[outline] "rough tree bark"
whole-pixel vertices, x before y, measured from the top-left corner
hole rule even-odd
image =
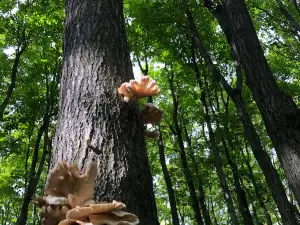
[[[123,16],[123,2],[119,0],[67,0],[65,8],[66,12],[63,64],[61,80],[60,101],[60,109],[54,143],[54,151],[52,157],[52,166],[59,161],[66,160],[70,163],[77,163],[80,168],[85,168],[92,160],[98,164],[98,174],[96,178],[94,197],[96,201],[106,200],[108,201],[117,200],[126,204],[127,210],[138,215],[141,224],[157,225],[156,208],[151,177],[143,133],[143,128],[139,118],[137,104],[133,102],[127,103],[122,101],[118,95],[117,90],[121,83],[133,78],[132,66],[130,61],[125,31],[125,24]]]

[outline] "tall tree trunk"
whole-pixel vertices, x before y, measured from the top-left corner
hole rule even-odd
[[[25,190],[24,199],[22,204],[21,211],[16,223],[18,225],[25,225],[27,221],[28,215],[28,210],[29,204],[35,192],[39,180],[45,164],[46,158],[48,151],[49,144],[48,131],[48,127],[51,119],[54,101],[54,92],[58,89],[56,89],[58,82],[53,81],[53,86],[52,90],[49,85],[49,78],[46,72],[46,99],[45,114],[43,118],[43,122],[38,131],[37,137],[35,143],[33,153],[32,160],[29,172],[28,180],[28,184]],[[44,143],[42,155],[38,166],[37,167],[39,157],[38,156],[41,139],[44,134]]]
[[[300,26],[296,21],[294,18],[288,11],[285,7],[282,1],[280,0],[276,0],[277,3],[280,9],[280,10],[287,20],[290,25],[294,31],[295,35],[299,38],[300,38]]]
[[[219,153],[219,149],[215,140],[215,136],[212,129],[211,120],[209,114],[208,105],[207,107],[205,93],[202,91],[201,101],[204,109],[204,115],[206,124],[207,124],[209,136],[209,144],[210,148],[213,152],[214,157],[214,161],[217,172],[217,173],[221,187],[224,193],[225,200],[227,204],[228,212],[230,216],[231,220],[231,223],[235,225],[239,223],[235,210],[229,187],[227,183],[226,177],[223,170],[222,165],[221,158]]]
[[[260,111],[268,134],[274,146],[281,163],[283,167],[289,184],[297,200],[300,205],[300,140],[300,111],[291,97],[282,92],[278,86],[266,60],[251,19],[244,1],[242,0],[227,0],[224,4],[224,8],[227,18],[226,22],[231,34],[229,43],[233,43],[240,61],[246,73],[246,83],[250,89]]]
[[[170,177],[166,163],[165,156],[163,141],[161,132],[160,127],[161,126],[158,126],[159,134],[158,144],[159,152],[160,163],[162,168],[163,173],[167,188],[168,192],[169,199],[171,210],[172,217],[172,221],[173,225],[179,225],[179,219],[177,211],[176,200],[174,192],[172,185],[171,177]]]
[[[13,65],[11,71],[11,78],[10,83],[7,90],[6,95],[2,102],[1,101],[0,110],[0,122],[3,118],[3,115],[6,108],[9,103],[10,100],[13,93],[14,89],[16,85],[17,74],[20,61],[22,55],[25,51],[27,47],[27,42],[25,32],[25,28],[22,29],[24,30],[17,32],[22,34],[21,35],[20,37],[17,37],[18,41],[18,45],[16,50],[16,54]]]
[[[199,199],[200,206],[204,220],[205,224],[207,225],[211,225],[212,223],[207,207],[207,205],[205,200],[206,198],[202,180],[197,163],[194,155],[192,149],[192,143],[190,138],[188,134],[186,126],[184,122],[184,117],[183,119],[182,114],[180,114],[181,121],[184,130],[185,136],[186,141],[190,150],[189,153],[190,151],[189,157],[191,158],[192,162],[193,168],[195,172],[194,174],[198,184],[197,187],[198,187]]]
[[[94,197],[96,201],[108,201],[117,200],[126,204],[128,210],[138,216],[141,224],[149,224],[154,225],[159,224],[156,213],[156,208],[151,177],[143,133],[142,123],[139,119],[137,104],[133,102],[127,103],[122,101],[118,95],[117,88],[124,82],[133,78],[133,73],[128,51],[123,13],[123,2],[119,0],[106,1],[102,0],[89,0],[85,1],[75,0],[67,0],[65,8],[66,14],[63,62],[60,96],[60,110],[57,124],[52,157],[52,168],[56,162],[64,160],[78,164],[80,168],[86,168],[92,160],[97,164],[98,171],[95,183],[95,190]]]
[[[235,95],[233,100],[238,112],[238,115],[243,125],[244,131],[248,140],[250,144],[254,155],[261,168],[272,194],[282,218],[283,223],[292,225],[293,224],[298,224],[296,218],[296,214],[292,206],[288,200],[283,186],[279,176],[276,170],[273,166],[270,158],[263,148],[260,141],[259,137],[256,131],[249,115],[247,111],[241,95]]]
[[[243,151],[242,150],[242,154],[244,158],[244,161],[246,164],[249,172],[247,173],[249,178],[251,181],[254,188],[254,190],[256,197],[257,198],[261,208],[262,208],[264,214],[268,225],[272,225],[273,224],[269,213],[264,202],[263,198],[256,181],[254,177],[252,168],[248,159],[246,159],[246,158]],[[246,145],[246,150],[248,155],[249,155],[248,150]]]
[[[192,207],[194,212],[194,216],[197,224],[199,225],[203,225],[203,222],[201,214],[200,209],[199,203],[196,196],[196,193],[193,181],[187,160],[181,128],[179,127],[178,120],[178,101],[176,97],[174,88],[173,83],[174,73],[175,72],[171,71],[171,76],[168,75],[169,86],[171,91],[171,94],[173,102],[173,113],[172,117],[174,126],[172,129],[173,134],[176,135],[179,147],[181,161],[186,182],[189,189],[190,198],[192,203]]]
[[[239,224],[239,222],[237,218],[234,206],[229,187],[228,186],[224,172],[222,167],[221,158],[219,154],[219,149],[217,145],[215,140],[215,136],[212,129],[210,116],[206,101],[206,98],[203,85],[201,80],[200,73],[196,60],[194,44],[194,38],[192,38],[191,52],[193,65],[196,77],[196,80],[202,92],[201,93],[201,101],[204,113],[204,120],[207,125],[209,133],[209,144],[210,148],[213,152],[215,165],[219,179],[222,190],[223,190],[225,199],[232,224]],[[187,5],[185,1],[183,1],[184,4],[186,8],[186,12],[189,18],[190,19],[191,19],[191,15]]]
[[[227,140],[230,148],[233,149],[234,147],[231,134],[230,135],[229,128],[229,124],[230,123],[226,122],[222,125],[224,125],[224,131],[220,138],[229,165],[233,174],[235,191],[237,195],[238,204],[239,210],[243,218],[244,224],[253,224],[253,222],[249,208],[245,190],[242,187],[240,181],[240,177],[237,164],[236,163],[235,159],[231,157],[229,151],[225,138],[225,136]],[[211,98],[209,98],[210,106],[212,112],[216,122],[217,128],[221,131],[220,125],[219,122],[219,118],[217,118]],[[222,111],[220,110],[218,97],[216,92],[215,91],[216,98],[215,96],[215,100],[217,104],[216,108],[219,114]],[[224,104],[225,106],[225,111],[228,112],[228,104]],[[207,90],[209,85],[205,85]],[[207,84],[206,80],[204,84]]]
[[[216,218],[214,207],[214,203],[212,199],[211,186],[209,183],[210,198],[211,210],[213,217],[214,221],[214,225],[218,225],[217,216]]]
[[[224,137],[221,137],[222,145],[225,151],[225,154],[228,162],[231,168],[232,174],[233,174],[235,191],[237,195],[239,209],[241,214],[243,218],[244,224],[253,224],[253,222],[248,205],[248,202],[246,197],[246,193],[244,189],[242,187],[239,180],[240,178],[237,165],[236,164],[233,159],[231,159],[227,145],[226,140],[225,142]]]
[[[230,86],[220,72],[213,63],[203,44],[200,36],[197,30],[191,13],[186,4],[186,13],[191,27],[191,31],[195,40],[194,42],[192,38],[192,44],[194,43],[198,48],[201,55],[204,59],[208,68],[212,75],[213,79],[221,84],[227,93],[233,101],[237,110],[239,118],[243,126],[245,134],[248,139],[252,149],[253,153],[261,168],[265,176],[267,182],[280,213],[284,224],[298,224],[296,221],[296,215],[294,209],[292,209],[288,200],[286,196],[284,188],[278,175],[276,170],[273,166],[271,161],[268,155],[264,150],[261,144],[260,139],[253,125],[242,98],[242,77],[239,64],[237,67],[237,87],[234,89],[230,87]],[[227,23],[223,28],[223,23],[220,24],[227,38],[229,43],[231,43],[231,39],[230,30]],[[232,55],[234,60],[239,60],[235,57],[237,57],[236,48],[234,44],[232,44]],[[226,19],[220,21],[226,21],[227,17],[223,16],[219,18],[224,18]],[[217,13],[222,12],[220,11],[216,11]]]
[[[43,123],[39,129],[37,137],[35,144],[30,171],[29,172],[29,178],[28,185],[25,192],[20,214],[17,220],[16,225],[26,225],[27,220],[28,216],[28,208],[35,191],[41,174],[43,169],[45,160],[46,160],[47,150],[47,131],[50,118],[47,114],[44,118]],[[45,136],[44,145],[42,156],[37,170],[36,172],[36,168],[38,161],[38,154],[40,142],[43,134],[43,132]]]

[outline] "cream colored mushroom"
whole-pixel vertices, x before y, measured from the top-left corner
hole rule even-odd
[[[69,211],[67,215],[67,218],[73,220],[79,220],[82,218],[87,217],[92,214],[99,213],[109,212],[115,210],[119,210],[123,208],[125,208],[125,206],[123,203],[114,201],[111,203],[106,203],[90,204],[90,206],[88,207],[82,207],[78,206]]]
[[[65,161],[57,164],[54,168],[50,170],[47,179],[45,187],[45,195],[59,196],[66,197],[72,207],[72,208],[79,205],[92,198],[94,191],[94,182],[96,175],[97,169],[95,164],[90,164],[85,174],[81,174],[80,170],[77,165],[73,166],[69,166]]]
[[[43,225],[56,225],[61,221],[65,219],[66,219],[66,215],[69,210],[66,206],[52,205],[45,205],[41,207],[39,214]]]
[[[70,211],[66,214],[67,219],[75,221],[79,224],[84,225],[101,225],[105,224],[110,225],[135,225],[139,223],[138,217],[133,214],[121,211],[122,208],[126,208],[124,204],[120,202],[113,201],[112,203],[104,203],[92,204],[88,207],[82,207],[78,206]]]
[[[118,90],[119,94],[121,94],[126,102],[130,101],[128,100],[133,100],[141,98],[155,95],[159,94],[160,90],[156,83],[156,81],[151,79],[148,75],[147,76],[143,76],[138,80],[131,80],[128,82],[122,84]]]

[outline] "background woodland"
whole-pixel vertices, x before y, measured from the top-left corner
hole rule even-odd
[[[210,6],[211,1],[125,0],[124,9],[128,41],[135,73],[140,74],[149,74],[160,85],[161,95],[152,98],[153,103],[165,112],[160,126],[148,128],[159,133],[159,140],[147,139],[147,149],[152,175],[159,220],[162,225],[225,224],[290,224],[284,219],[291,210],[299,217],[299,203],[289,187],[282,167],[272,143],[268,135],[260,112],[246,83],[245,75],[214,14],[218,8],[218,1]],[[39,224],[38,210],[30,201],[35,195],[43,195],[43,189],[50,164],[53,140],[58,111],[59,84],[62,58],[62,44],[64,28],[64,2],[57,0],[29,0],[25,1],[3,0],[0,4],[0,182],[0,224],[15,224],[22,210],[28,210],[28,224]],[[300,11],[299,0],[247,0],[246,4],[267,61],[280,89],[293,99],[299,109],[300,103]],[[241,118],[246,112],[250,119],[246,124],[241,124]],[[254,139],[256,144],[256,151],[251,144]],[[267,180],[269,174],[274,180]],[[188,11],[192,17],[188,17]]]

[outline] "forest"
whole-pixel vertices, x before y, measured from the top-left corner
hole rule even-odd
[[[34,225],[47,224],[41,217],[38,204],[32,204],[36,196],[43,196],[47,175],[55,163],[63,160],[79,165],[81,169],[89,167],[88,161],[96,160],[98,165],[94,196],[95,200],[122,200],[130,211],[138,216],[142,225],[220,225],[224,224],[295,225],[300,223],[300,2],[296,0],[118,0],[1,0],[0,5],[0,224]],[[119,85],[132,79],[140,80],[143,75],[149,75],[160,87],[160,94],[131,103],[124,102],[117,93]],[[160,123],[155,125],[142,125],[138,115],[145,103],[151,103],[164,112]],[[143,137],[143,129],[147,129],[152,137]]]

